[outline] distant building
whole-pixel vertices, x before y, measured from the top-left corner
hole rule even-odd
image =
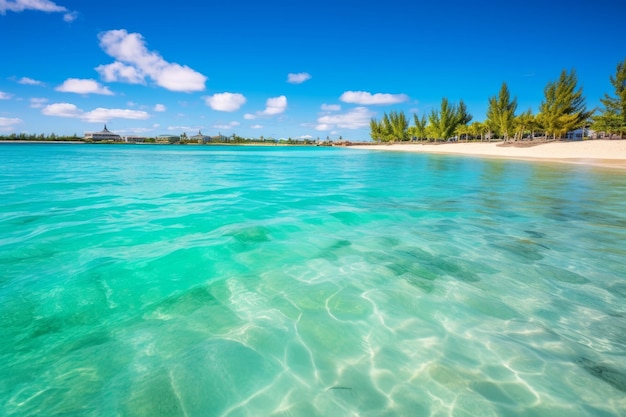
[[[136,136],[127,136],[125,137],[124,138],[124,142],[129,143],[141,143],[146,142],[147,138],[146,137]]]
[[[180,138],[179,136],[169,135],[160,135],[156,137],[156,143],[165,144],[169,144],[178,143],[180,142]]]
[[[206,143],[211,141],[211,137],[207,136],[202,134],[200,130],[199,130],[198,134],[190,137],[189,138],[190,141],[200,143]]]
[[[84,138],[85,140],[90,141],[104,141],[121,142],[122,138],[120,135],[110,132],[107,128],[105,123],[103,131],[97,132],[86,132]]]

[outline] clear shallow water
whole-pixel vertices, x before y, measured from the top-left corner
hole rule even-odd
[[[626,407],[626,177],[623,172],[571,166],[336,149],[51,145],[1,144],[0,153],[0,416],[624,416]]]

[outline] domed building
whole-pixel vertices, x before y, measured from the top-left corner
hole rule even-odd
[[[87,141],[102,141],[121,142],[123,138],[119,135],[109,131],[107,128],[106,123],[103,130],[99,132],[86,132],[84,138]]]

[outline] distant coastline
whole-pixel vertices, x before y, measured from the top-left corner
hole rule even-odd
[[[122,146],[144,146],[148,145],[157,146],[198,146],[202,147],[207,146],[256,146],[279,147],[314,147],[318,146],[322,147],[327,146],[332,146],[334,145],[318,144],[288,143],[276,142],[236,142],[196,143],[165,143],[143,142],[95,142],[76,140],[72,141],[68,140],[0,140],[0,144],[6,143],[19,144],[69,144],[92,145],[107,146],[105,145]]]
[[[607,140],[597,139],[584,141],[526,142],[448,142],[444,143],[428,142],[381,143],[367,142],[352,143],[347,141],[339,143],[310,144],[271,142],[255,142],[207,143],[203,144],[195,143],[177,143],[173,144],[161,143],[90,142],[85,141],[23,140],[0,140],[0,144],[4,143],[23,144],[67,144],[90,145],[123,145],[194,146],[204,147],[209,146],[236,146],[297,147],[326,147],[331,146],[351,149],[380,151],[426,153],[431,154],[449,154],[474,157],[552,162],[594,166],[626,170],[626,140]]]

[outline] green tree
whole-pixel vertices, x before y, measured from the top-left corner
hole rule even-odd
[[[382,140],[386,142],[388,142],[392,140],[392,123],[389,115],[385,112],[381,120],[381,126]]]
[[[507,85],[504,81],[498,94],[498,95],[489,98],[489,106],[487,112],[487,118],[497,134],[503,136],[506,142],[509,138],[509,134],[513,132],[515,116],[515,112],[517,108],[517,98],[511,99],[510,93]]]
[[[446,139],[452,136],[456,127],[456,110],[453,105],[450,105],[447,98],[442,98],[440,109],[433,109],[429,115],[429,122],[430,132],[434,139]]]
[[[467,107],[463,101],[464,100],[461,100],[456,108],[457,119],[457,123],[460,125],[466,125],[472,120],[473,116],[468,112]]]
[[[575,70],[568,73],[564,69],[556,82],[549,82],[544,90],[545,100],[540,104],[538,119],[542,127],[545,129],[546,135],[552,135],[553,139],[560,138],[569,131],[584,126],[593,112],[586,109],[585,100],[582,89],[577,86],[578,82]]]
[[[619,134],[620,138],[623,138],[626,128],[626,59],[622,62],[618,63],[615,77],[611,76],[610,81],[614,88],[615,94],[615,98],[605,93],[604,98],[600,99],[604,106],[599,115],[593,117],[592,129],[599,131],[603,131],[609,134]]]
[[[525,133],[529,130],[531,139],[534,137],[534,132],[537,126],[535,117],[532,112],[532,109],[529,109],[515,118],[514,122],[515,130],[515,140],[519,140],[523,139]]]
[[[427,137],[426,130],[427,125],[428,121],[426,115],[424,115],[420,118],[415,114],[413,114],[414,124],[413,128],[414,135],[418,140],[422,140]]]
[[[382,141],[383,137],[382,124],[375,119],[376,118],[371,118],[370,121],[370,136],[374,141],[378,142]],[[319,142],[319,137],[318,140]]]
[[[469,126],[465,124],[461,124],[463,125],[458,125],[455,131],[456,136],[459,138],[459,141],[463,139],[463,138],[467,141],[469,137],[470,133],[470,126]]]
[[[472,115],[468,113],[467,109],[462,99],[458,105],[450,104],[447,98],[442,98],[441,104],[439,109],[433,109],[429,115],[429,123],[428,127],[429,135],[435,139],[448,139],[452,137],[458,126],[466,124],[472,119]]]
[[[403,111],[397,112],[392,110],[389,117],[391,124],[391,132],[392,140],[396,140],[403,141],[408,138],[407,128],[408,130],[408,121],[406,115]]]
[[[408,121],[406,115],[403,111],[400,112],[392,111],[388,114],[384,113],[380,122],[373,118],[370,121],[370,134],[371,138],[377,141],[383,141],[387,142],[392,141],[403,141],[408,139]]]

